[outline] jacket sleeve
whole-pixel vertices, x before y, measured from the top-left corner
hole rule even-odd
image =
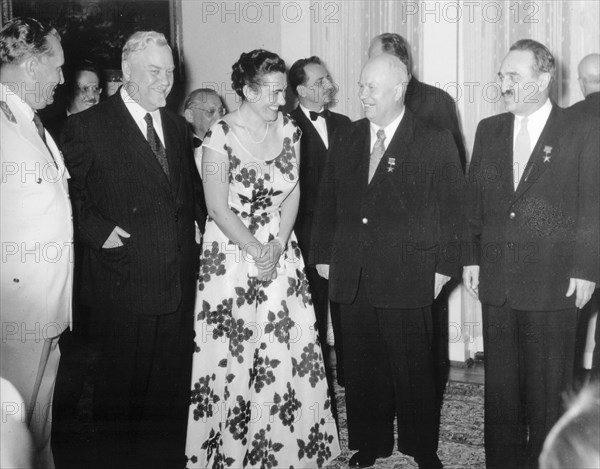
[[[600,189],[599,185],[600,177],[599,167],[600,157],[600,120],[592,118],[583,137],[584,144],[579,159],[579,188],[578,209],[576,223],[574,263],[570,272],[570,277],[593,281],[598,285],[600,281]]]
[[[482,159],[483,151],[482,144],[483,136],[482,123],[480,123],[477,128],[472,156],[467,173],[467,185],[465,193],[465,206],[466,216],[462,231],[463,235],[463,240],[461,248],[461,264],[464,266],[480,264],[481,248],[481,237],[483,221],[483,213],[481,184],[483,171],[482,164]]]
[[[87,182],[94,165],[93,160],[95,153],[91,147],[92,142],[87,134],[85,122],[77,116],[73,116],[67,120],[61,136],[61,146],[66,165],[70,174],[69,187],[75,221],[80,241],[88,245],[93,249],[100,250],[108,237],[117,225],[114,221],[105,218],[96,205],[87,185]]]
[[[338,154],[341,150],[343,139],[340,131],[336,130],[333,137],[332,142],[330,142],[326,165],[321,179],[315,211],[312,232],[312,242],[308,260],[309,265],[324,264],[330,264],[332,259],[333,240],[335,233],[335,214],[337,202],[337,190],[335,164]]]
[[[440,247],[439,258],[436,268],[436,272],[457,278],[460,274],[460,246],[465,217],[465,180],[457,149],[450,132],[446,130],[440,133],[437,152],[439,156],[437,165],[435,169],[437,176],[435,180],[439,222]]]

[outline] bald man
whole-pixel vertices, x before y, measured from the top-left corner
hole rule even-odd
[[[442,468],[437,455],[436,395],[431,347],[431,304],[445,283],[460,272],[455,249],[462,217],[462,192],[464,184],[459,157],[450,132],[429,129],[403,105],[408,74],[406,66],[395,56],[383,54],[369,60],[362,71],[358,89],[366,118],[338,128],[333,137],[323,178],[314,222],[310,261],[324,277],[329,278],[329,298],[341,307],[349,439],[349,448],[359,450],[350,458],[349,467],[371,467],[378,457],[388,457],[394,449],[394,418],[398,420],[399,450],[414,457],[420,468]]]
[[[583,113],[600,117],[600,54],[597,53],[588,55],[582,59],[578,67],[578,79],[582,93],[586,99],[575,104],[570,108]]]

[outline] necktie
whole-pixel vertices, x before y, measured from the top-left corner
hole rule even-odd
[[[529,159],[531,152],[531,146],[529,132],[527,128],[528,118],[526,117],[522,119],[520,128],[516,138],[515,144],[513,161],[514,169],[514,189],[516,190]]]
[[[33,121],[36,127],[38,133],[40,137],[44,143],[50,154],[53,160],[56,167],[58,168],[58,166],[55,159],[51,149],[50,148],[48,144],[46,139],[44,127],[39,116],[34,111],[33,120]]]
[[[200,147],[202,143],[202,140],[199,138],[195,136],[193,136],[193,147],[196,148]]]
[[[330,111],[326,109],[322,111],[321,112],[309,111],[309,115],[312,121],[316,121],[317,120],[319,116],[325,119],[329,117],[330,113]]]
[[[373,148],[373,150],[370,156],[369,174],[368,180],[370,183],[376,170],[382,157],[385,152],[385,148],[384,143],[386,137],[383,129],[379,129],[377,132],[377,139]]]
[[[151,115],[148,113],[144,116],[147,126],[147,139],[149,143],[151,148],[164,172],[168,178],[169,174],[168,162],[166,157],[166,153],[165,149],[156,132],[153,125],[153,120]]]

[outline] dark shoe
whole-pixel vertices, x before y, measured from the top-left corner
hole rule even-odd
[[[393,453],[393,449],[383,452],[378,452],[377,454],[377,458],[384,458],[382,459],[389,458]]]
[[[373,466],[376,460],[376,454],[370,451],[358,451],[351,457],[349,463],[349,467],[354,468],[364,468]]]
[[[415,461],[418,465],[419,469],[443,469],[443,466],[436,454],[430,456],[419,458],[415,458]]]

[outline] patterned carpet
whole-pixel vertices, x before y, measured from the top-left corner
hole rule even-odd
[[[447,388],[443,407],[438,455],[446,469],[477,469],[485,467],[483,443],[483,399],[484,391],[482,385],[450,382]],[[347,449],[348,437],[346,423],[346,415],[344,389],[336,385],[335,389],[338,402],[338,408],[342,450],[342,454],[328,467],[335,469],[348,468],[347,463],[354,452]],[[418,468],[412,458],[396,451],[387,459],[378,459],[373,467],[379,469]]]

